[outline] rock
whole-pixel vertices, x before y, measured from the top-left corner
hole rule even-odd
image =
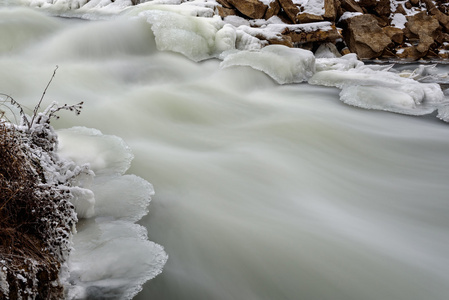
[[[238,0],[225,0],[242,14],[250,18],[255,19],[262,19],[264,16],[268,8],[268,6],[261,2],[257,0],[244,0],[246,1]]]
[[[359,3],[360,7],[369,8],[375,7],[377,4],[377,0],[360,0],[359,2],[358,0],[358,5]]]
[[[353,12],[358,12],[363,13],[363,11],[359,4],[353,0],[341,0],[341,6],[344,11]]]
[[[217,11],[220,16],[220,17],[224,18],[231,15],[237,15],[237,11],[234,9],[228,8],[221,6],[217,5],[219,6],[216,6]]]
[[[402,44],[404,41],[404,34],[402,30],[398,28],[390,26],[389,26],[382,28],[382,29],[387,36],[395,43],[398,44]]]
[[[341,57],[341,55],[338,50],[336,46],[332,43],[322,43],[315,52],[315,57],[318,58],[332,58]]]
[[[418,7],[419,5],[420,0],[410,0],[410,2],[413,6]]]
[[[378,0],[374,8],[374,12],[380,17],[387,17],[390,15],[391,11],[390,0]]]
[[[296,24],[297,22],[296,16],[300,13],[300,11],[297,5],[293,4],[291,0],[279,0],[279,2],[281,7],[292,23]]]
[[[449,32],[449,16],[440,11],[435,5],[433,1],[431,0],[423,0],[426,5],[428,13],[434,16],[447,32]]]
[[[278,0],[271,2],[266,11],[264,17],[264,19],[268,20],[270,18],[274,16],[278,15],[278,12],[279,14],[281,8],[279,3]]]
[[[430,49],[431,45],[435,42],[434,39],[440,35],[439,24],[438,20],[435,18],[426,14],[426,12],[422,12],[415,15],[407,17],[406,28],[412,33],[418,36],[419,40],[416,50],[422,53],[426,53]]]
[[[420,52],[413,46],[409,46],[411,47],[401,48],[397,48],[396,51],[396,56],[399,58],[410,60],[412,61],[417,60],[425,56],[425,53]]]
[[[296,23],[299,24],[310,23],[323,21],[324,20],[323,16],[306,13],[300,13],[302,14],[298,14],[296,18]]]
[[[307,29],[303,29],[297,28],[292,30],[292,29],[288,27],[283,30],[282,35],[290,37],[294,45],[299,45],[312,42],[321,42],[319,43],[328,42],[334,42],[342,37],[340,33],[334,25],[332,25],[331,30],[327,30],[319,28],[315,29],[317,30],[310,31]]]
[[[392,43],[391,39],[387,36],[378,24],[373,15],[366,14],[364,15],[356,16],[352,18],[345,20],[347,24],[347,28],[344,34],[346,42],[351,52],[356,53],[360,59],[369,59],[379,57],[387,46]]]
[[[231,9],[234,7],[226,0],[216,0],[218,4],[219,4],[223,7],[226,8]]]
[[[337,15],[337,5],[339,5],[339,3],[336,3],[336,0],[324,0],[324,8],[325,12],[323,16],[324,20],[328,21],[335,22]]]

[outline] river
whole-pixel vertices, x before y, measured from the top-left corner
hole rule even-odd
[[[54,100],[64,103],[85,102],[81,116],[64,113],[51,124],[59,129],[81,126],[98,129],[104,134],[120,136],[135,155],[128,172],[151,182],[155,190],[148,214],[138,222],[147,229],[149,239],[164,247],[168,260],[161,274],[146,283],[135,299],[215,299],[394,300],[444,300],[449,294],[449,126],[432,115],[413,116],[349,106],[341,102],[338,88],[300,83],[279,84],[265,73],[247,66],[220,67],[221,59],[211,58],[196,62],[179,53],[158,50],[157,41],[149,23],[143,18],[105,18],[95,10],[89,15],[108,20],[90,22],[60,18],[26,8],[0,7],[0,90],[32,110],[58,64],[57,73],[44,98],[45,106]],[[112,267],[103,273],[104,278],[114,278]],[[384,92],[382,85],[376,85],[373,93]],[[107,295],[96,294],[93,299],[108,299]],[[138,259],[129,263],[138,267]]]

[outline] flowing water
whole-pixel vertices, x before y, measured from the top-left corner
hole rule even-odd
[[[128,172],[151,182],[155,190],[149,213],[139,223],[148,229],[149,239],[163,246],[169,257],[161,275],[147,282],[135,299],[262,299],[403,300],[448,299],[449,288],[449,126],[433,116],[415,117],[349,106],[339,101],[339,89],[300,83],[280,85],[264,73],[249,67],[239,66],[220,68],[220,59],[211,59],[195,62],[178,53],[159,51],[150,25],[145,19],[121,18],[91,22],[51,17],[26,8],[0,8],[0,90],[32,109],[40,97],[55,67],[59,66],[55,77],[44,98],[45,105],[54,100],[68,104],[85,101],[80,117],[65,113],[53,125],[58,129],[83,126],[121,137],[132,150],[135,157]],[[111,279],[121,269],[110,268],[102,275]],[[103,155],[97,150],[86,150],[94,157]],[[139,258],[128,263],[139,268]],[[108,296],[101,293],[93,297],[100,300]]]

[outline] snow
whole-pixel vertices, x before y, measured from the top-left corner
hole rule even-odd
[[[5,295],[9,295],[9,284],[7,281],[7,268],[5,267],[1,268],[0,269],[0,294],[2,293]],[[4,263],[4,261],[0,262],[3,263]]]
[[[397,28],[404,29],[405,27],[405,23],[407,22],[406,18],[407,17],[402,14],[398,13],[395,14],[394,13],[391,21],[391,24],[392,26]]]
[[[324,0],[292,0],[292,3],[298,6],[300,6],[304,8],[303,13],[307,13],[315,15],[322,15],[325,13],[324,8]]]
[[[347,19],[352,18],[356,16],[364,15],[362,13],[358,12],[351,12],[345,11],[347,12],[344,12],[342,16],[340,18],[338,22],[340,22]]]

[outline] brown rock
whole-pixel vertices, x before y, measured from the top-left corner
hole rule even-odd
[[[296,24],[297,20],[297,18],[296,18],[300,11],[297,5],[293,4],[291,0],[279,0],[280,5],[283,10],[288,17],[291,21],[291,22]],[[240,0],[239,0],[237,1],[242,1]]]
[[[435,5],[432,1],[433,0],[424,0],[422,1],[426,4],[427,10],[429,13],[429,14],[434,16],[447,32],[449,32],[449,16],[441,12]]]
[[[220,4],[221,4],[222,7],[227,8],[233,8],[233,6],[226,0],[215,0]]]
[[[379,0],[374,8],[374,12],[379,16],[382,17],[386,16],[388,17],[390,15],[391,11],[390,0]]]
[[[324,8],[325,12],[323,16],[324,20],[334,22],[336,21],[337,13],[337,5],[339,5],[339,3],[336,3],[336,0],[324,0]]]
[[[426,14],[426,12],[422,12],[415,15],[407,17],[406,28],[412,33],[418,36],[419,40],[416,50],[422,53],[426,53],[434,42],[434,39],[440,35],[439,21],[435,18]]]
[[[410,0],[410,2],[412,5],[416,7],[419,6],[420,0]]]
[[[398,28],[389,26],[383,28],[382,29],[387,36],[395,43],[398,44],[402,44],[404,41],[404,35],[402,30]]]
[[[323,16],[306,13],[300,13],[302,14],[298,14],[296,18],[296,22],[295,23],[299,24],[316,22],[323,21]]]
[[[356,53],[360,59],[369,59],[379,57],[387,46],[391,44],[391,40],[379,26],[373,15],[366,14],[347,19],[347,30],[345,30],[345,41],[352,53]]]
[[[220,17],[224,18],[231,15],[237,15],[237,11],[233,9],[224,7],[218,5],[216,8]]]
[[[313,42],[334,42],[337,40],[343,38],[335,26],[330,26],[333,28],[327,31],[319,29],[311,32],[299,29],[292,30],[287,27],[282,33],[282,35],[290,37],[292,42],[297,45],[300,45]]]
[[[353,0],[341,0],[341,6],[344,11],[353,12],[358,12],[363,13],[363,11],[359,4]]]
[[[277,44],[284,45],[288,47],[292,47],[294,46],[290,36],[282,36],[282,39],[271,39],[267,40],[269,44]]]
[[[250,18],[255,19],[262,19],[264,16],[268,8],[268,6],[261,2],[257,0],[244,0],[246,1],[238,0],[225,0],[234,7],[242,14]]]
[[[395,13],[399,13],[404,15],[408,15],[407,14],[403,6],[399,4],[396,9]],[[410,4],[409,2],[406,3]]]
[[[425,53],[424,53],[417,51],[416,47],[412,46],[404,48],[397,48],[396,51],[396,56],[399,58],[411,60],[417,60],[425,56]]]
[[[375,7],[377,3],[377,0],[360,0],[359,2],[358,0],[358,5],[359,3],[360,7],[369,8]]]
[[[264,17],[264,19],[268,20],[270,18],[278,14],[279,13],[281,8],[279,3],[278,0],[271,2],[266,11]]]
[[[411,9],[413,6],[411,2],[410,1],[405,3],[405,7],[408,9]],[[398,5],[398,10],[400,6],[401,7],[403,11],[405,9],[401,6],[403,5]],[[399,10],[395,11],[398,12],[398,11]]]
[[[348,47],[346,47],[344,48],[340,51],[341,56],[342,55],[343,56],[347,54],[350,54],[351,52]]]

